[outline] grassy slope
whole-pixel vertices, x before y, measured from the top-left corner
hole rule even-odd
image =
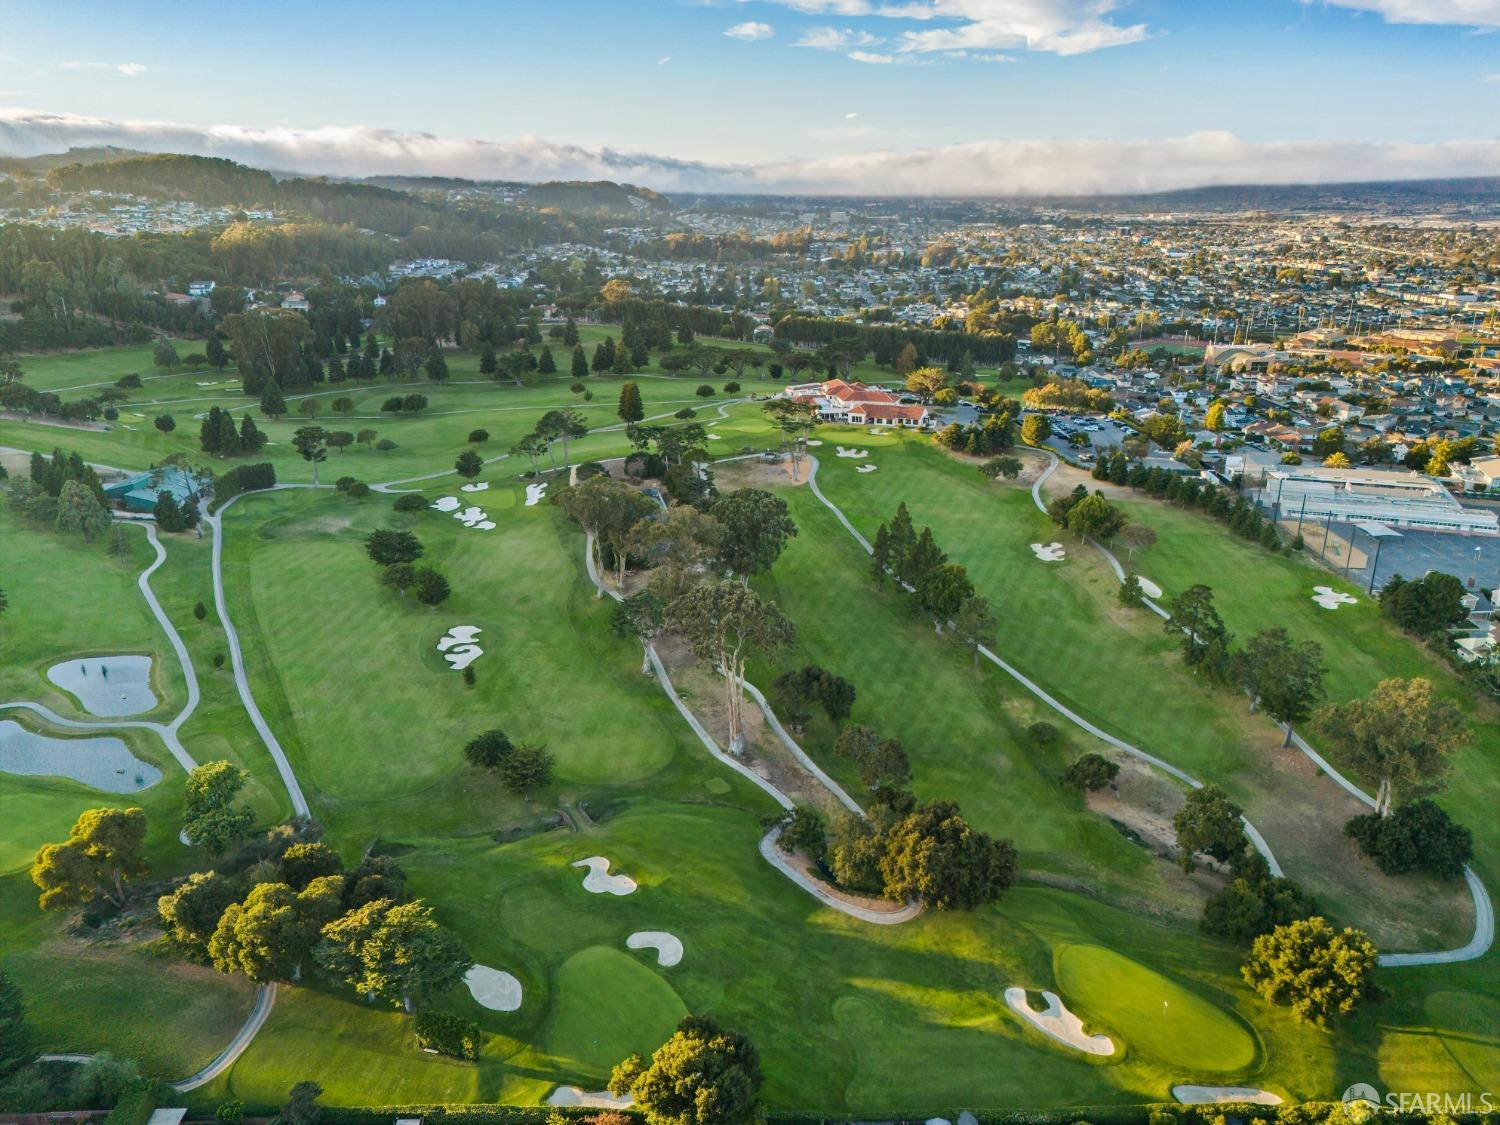
[[[179,767],[153,735],[120,731],[134,753],[163,769],[164,779],[149,790],[127,796],[105,794],[65,779],[0,776],[0,917],[0,959],[26,995],[39,1047],[66,1050],[106,1049],[138,1057],[153,1073],[175,1078],[208,1061],[248,1013],[252,990],[247,984],[196,971],[149,946],[67,937],[59,917],[39,913],[26,868],[39,845],[63,838],[82,810],[106,805],[143,806],[151,822],[147,848],[156,876],[168,876],[187,867],[192,859],[176,840],[182,779]],[[140,531],[128,531],[129,557],[111,559],[102,547],[19,524],[9,512],[0,510],[0,572],[11,606],[0,622],[0,696],[41,701],[66,715],[88,718],[45,679],[45,669],[59,660],[86,653],[145,652],[155,657],[155,684],[164,701],[153,716],[174,715],[186,697],[174,654],[137,590],[134,578],[152,556]],[[46,726],[9,710],[2,715],[46,733]],[[56,971],[64,958],[69,971]]]
[[[687,1005],[749,1031],[764,1051],[774,1105],[915,1113],[945,1107],[960,1089],[969,1105],[1055,1105],[1165,1097],[1170,1083],[1196,1077],[1146,1034],[1121,1061],[1103,1067],[1041,1041],[999,1002],[1003,986],[1056,987],[1060,950],[1105,945],[1127,963],[1109,968],[1143,998],[1164,978],[1256,1029],[1256,1061],[1241,1072],[1206,1075],[1313,1097],[1374,1076],[1393,1088],[1461,1089],[1488,1076],[1500,1006],[1485,964],[1391,974],[1392,999],[1336,1037],[1300,1027],[1250,996],[1236,978],[1234,950],[1074,895],[1026,888],[976,916],[935,916],[879,932],[821,908],[753,855],[765,801],[738,779],[721,795],[725,772],[705,758],[654,686],[639,679],[633,646],[614,640],[579,570],[580,541],[551,508],[520,509],[494,489],[480,497],[502,526],[485,536],[430,513],[417,518],[419,533],[455,584],[455,598],[433,615],[376,588],[357,533],[388,518],[383,497],[358,505],[304,494],[243,500],[229,515],[229,591],[261,704],[293,755],[319,816],[349,856],[379,835],[482,962],[518,973],[528,994],[517,1014],[484,1013],[463,994],[449,1000],[492,1033],[478,1068],[417,1054],[405,1020],[324,991],[287,988],[267,1028],[229,1076],[198,1094],[206,1106],[228,1088],[258,1104],[279,1103],[291,1083],[316,1072],[334,1102],[538,1099],[554,1081],[598,1081],[600,1063],[564,1062],[548,1053],[572,1042],[562,965],[596,946],[619,951],[632,929],[671,929],[688,945],[683,965],[662,971],[643,953],[596,975],[646,988],[635,967],[660,977]],[[1038,677],[1062,694],[1076,677],[1089,684],[1085,709],[1135,698],[1143,686],[1133,669],[1123,690],[1079,660],[1079,640],[1122,628],[1163,668],[1175,660],[1160,634],[1109,614],[1107,581],[1075,557],[1051,590],[1007,553],[1049,529],[1026,516],[1026,504],[955,503],[956,474],[904,473],[882,449],[877,473],[858,477],[826,449],[824,485],[860,524],[886,516],[903,494],[955,556],[995,557],[996,602],[1038,607],[1006,618],[1002,652],[1057,650]],[[1049,762],[1023,753],[1012,735],[1031,707],[906,622],[906,636],[932,683],[961,701],[944,720],[956,738],[1005,751],[919,759],[919,784],[961,786],[965,806],[998,820],[1048,796]],[[365,480],[444,467],[474,424],[501,435],[568,397],[557,387],[444,389],[492,411],[388,424],[404,449],[393,455],[347,454]],[[472,723],[538,730],[575,773],[528,808],[455,765],[457,745]],[[199,738],[240,745],[270,807],[283,799],[253,740],[236,735],[236,704],[202,664],[222,641],[216,624],[185,615],[207,584],[197,544],[172,545],[170,611],[189,638],[207,690]],[[1014,832],[1041,864],[1100,866],[1123,885],[1153,876],[1077,808],[1060,801]],[[859,652],[843,603],[796,602],[805,650],[860,661],[861,708],[901,695],[900,669]],[[794,500],[808,530],[772,576],[790,605],[792,575],[858,590],[864,568]],[[229,1033],[195,1023],[218,977],[199,988],[168,992],[154,1010],[179,1011],[183,1034],[164,1037],[157,1051],[180,1072]],[[466,694],[432,651],[437,635],[460,620],[487,626],[477,688]],[[605,853],[643,885],[627,899],[583,894],[571,859]],[[1217,704],[1191,703],[1193,768],[1235,759],[1212,732],[1242,730],[1239,718],[1208,721]],[[521,836],[552,804],[582,797],[601,823],[585,840],[559,830]],[[10,959],[33,965],[32,989],[44,987],[57,962],[43,951],[52,922],[32,912]],[[742,406],[717,428],[734,444],[766,440],[757,409]],[[1115,1012],[1090,999],[1074,1006],[1091,1022],[1122,1027],[1150,1005]],[[70,1001],[112,1015],[126,1037],[137,1007],[106,996]],[[610,1043],[583,1044],[601,1060],[632,1047],[620,1023],[603,1022]],[[641,381],[646,396],[686,397],[697,379]],[[87,436],[118,452],[136,438],[119,432]],[[888,702],[875,711],[882,724],[915,725]],[[23,910],[30,890],[11,878],[0,887]],[[395,763],[393,772],[371,767],[375,754]],[[931,745],[919,728],[908,745]],[[20,444],[3,423],[0,442]]]

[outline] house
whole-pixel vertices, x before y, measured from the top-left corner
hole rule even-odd
[[[211,295],[217,285],[213,280],[192,281],[187,287],[188,295],[194,298],[205,298]]]
[[[859,425],[894,426],[909,428],[924,428],[930,424],[930,413],[924,405],[903,403],[897,395],[879,388],[840,379],[818,383],[799,384],[787,388],[784,394],[794,401],[813,404],[820,420],[843,422]]]
[[[281,300],[281,308],[294,311],[305,312],[310,311],[310,303],[304,294],[299,291],[291,291]]]
[[[1487,491],[1500,492],[1500,456],[1472,460],[1467,467],[1460,467],[1458,474],[1468,488]]]

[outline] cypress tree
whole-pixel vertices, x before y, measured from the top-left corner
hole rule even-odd
[[[217,452],[222,456],[234,456],[240,452],[240,442],[232,415],[226,411],[222,411],[218,420]]]
[[[596,347],[592,362],[592,370],[596,373],[605,373],[611,370],[614,362],[615,347],[612,338],[608,336]]]
[[[249,453],[254,453],[259,451],[265,443],[265,437],[258,429],[248,411],[242,417],[239,435],[239,446],[242,452]]]
[[[638,422],[644,417],[644,410],[638,386],[635,382],[626,382],[621,388],[617,412],[618,416],[627,423]]]
[[[286,403],[279,386],[276,382],[272,381],[266,387],[260,401],[261,411],[266,415],[273,418],[278,418],[286,412]]]
[[[575,378],[583,378],[589,374],[589,365],[587,357],[581,344],[575,344],[572,351],[571,366],[571,375]]]
[[[549,346],[543,346],[540,354],[538,358],[538,368],[539,373],[548,375],[556,373],[557,367],[554,356]]]

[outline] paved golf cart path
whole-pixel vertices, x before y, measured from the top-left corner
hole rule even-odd
[[[1380,953],[1378,962],[1383,968],[1454,963],[1481,958],[1491,949],[1494,939],[1494,908],[1486,888],[1470,866],[1463,873],[1475,907],[1475,929],[1468,943],[1455,949],[1417,953]],[[980,653],[1065,718],[1114,747],[1156,767],[1193,788],[1202,788],[1202,783],[1183,770],[1104,731],[1069,708],[985,646],[979,646]],[[1374,809],[1374,799],[1342,775],[1298,733],[1292,732],[1291,740],[1317,767],[1353,797]],[[867,553],[873,553],[873,547],[817,485],[818,459],[809,453],[808,483],[815,497],[828,508]],[[1030,489],[1035,506],[1045,514],[1047,509],[1040,490],[1060,462],[1053,451],[1041,450],[1048,462]],[[1259,831],[1247,820],[1242,819],[1247,835],[1275,875],[1283,875],[1282,869]],[[1099,542],[1089,540],[1106,558],[1119,581],[1123,582],[1126,575],[1117,557]],[[1164,620],[1171,615],[1148,597],[1144,604]]]
[[[19,709],[30,711],[51,724],[65,729],[95,731],[129,729],[149,731],[159,737],[172,756],[187,773],[198,766],[181,743],[178,732],[200,703],[200,690],[190,657],[180,635],[162,607],[150,585],[150,578],[166,560],[167,554],[153,522],[128,523],[128,526],[141,526],[157,557],[138,575],[137,584],[149,608],[169,640],[181,666],[187,697],[184,705],[177,715],[167,723],[145,720],[80,720],[62,716],[42,704],[31,701],[0,702],[0,710]]]
[[[892,925],[907,921],[921,913],[924,907],[918,902],[910,902],[899,908],[886,911],[877,910],[843,899],[795,867],[777,846],[780,825],[771,828],[761,839],[758,849],[763,858],[791,881],[827,906],[847,915],[873,924]],[[659,685],[711,755],[770,795],[785,810],[792,811],[796,804],[771,782],[752,770],[741,760],[723,751],[710,733],[677,693],[653,644],[643,639],[642,644]],[[746,681],[744,687],[763,712],[771,729],[805,769],[831,792],[849,810],[862,818],[867,814],[833,779],[827,776],[785,731],[761,692]],[[595,536],[586,534],[585,557],[587,574],[599,593],[621,602],[621,595],[606,585],[599,574],[594,557]]]

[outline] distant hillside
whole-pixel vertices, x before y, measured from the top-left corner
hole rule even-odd
[[[70,148],[66,153],[44,154],[32,157],[0,157],[0,171],[14,173],[28,173],[34,175],[42,175],[54,168],[69,165],[86,165],[144,155],[136,150],[107,146]]]
[[[601,215],[624,218],[670,211],[673,205],[668,198],[650,189],[607,181],[563,181],[532,185],[526,188],[523,196],[525,203],[538,208],[553,208],[568,213]]]

